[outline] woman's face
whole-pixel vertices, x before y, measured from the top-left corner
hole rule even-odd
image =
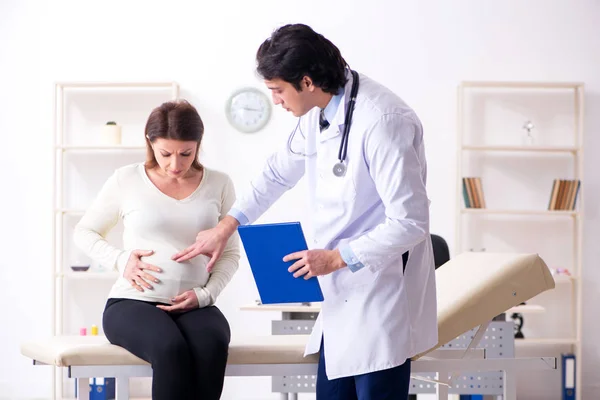
[[[157,138],[152,144],[153,151],[159,167],[163,173],[170,177],[177,178],[185,176],[190,169],[194,160],[196,159],[196,153],[197,141],[182,141],[170,139]]]

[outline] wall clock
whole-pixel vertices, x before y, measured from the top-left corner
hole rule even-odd
[[[271,113],[271,100],[261,90],[251,87],[247,87],[234,92],[228,99],[226,105],[226,115],[230,124],[238,130],[245,133],[253,133],[258,131],[264,127],[270,119]]]

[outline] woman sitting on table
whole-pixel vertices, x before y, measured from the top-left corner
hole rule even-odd
[[[237,269],[240,256],[238,238],[229,241],[224,254],[211,270],[207,270],[207,258],[202,256],[185,262],[175,262],[171,256],[195,242],[197,232],[212,228],[227,214],[235,199],[233,183],[226,174],[201,166],[197,157],[204,130],[203,123],[195,108],[186,101],[166,102],[150,113],[145,129],[147,150],[146,161],[122,167],[116,170],[104,185],[100,193],[75,228],[74,240],[83,251],[100,264],[119,270],[119,277],[110,292],[103,315],[103,329],[108,340],[150,363],[153,369],[152,400],[218,399],[222,392],[230,338],[230,328],[227,320],[214,303]],[[124,221],[123,250],[107,243],[106,236],[120,218]]]

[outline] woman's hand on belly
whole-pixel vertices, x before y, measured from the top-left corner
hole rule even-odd
[[[141,261],[141,257],[146,257],[151,255],[155,252],[152,250],[133,250],[130,256],[123,273],[123,277],[136,289],[141,292],[145,291],[142,286],[150,290],[154,288],[147,282],[150,281],[155,283],[159,283],[158,279],[152,275],[145,272],[144,270],[159,272],[161,272],[161,269],[151,264]]]
[[[174,297],[172,300],[174,304],[170,306],[157,305],[157,307],[165,311],[170,312],[183,312],[191,310],[199,307],[198,299],[194,290],[189,290],[179,295]]]

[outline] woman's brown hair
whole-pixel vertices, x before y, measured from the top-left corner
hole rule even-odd
[[[164,103],[157,107],[153,110],[148,118],[145,129],[147,154],[145,166],[149,169],[156,167],[158,164],[153,152],[151,144],[158,138],[169,139],[183,141],[197,141],[196,156],[191,167],[197,170],[202,170],[202,167],[198,160],[198,154],[204,131],[204,126],[201,118],[194,106],[185,100],[177,100]]]

